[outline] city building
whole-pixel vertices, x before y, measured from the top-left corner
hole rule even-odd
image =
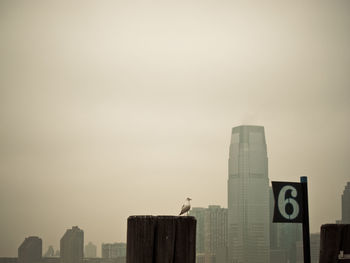
[[[0,257],[0,263],[18,263],[18,258],[16,257]]]
[[[224,247],[218,248],[216,254],[215,261],[216,259],[215,263],[229,263],[229,250],[227,245]]]
[[[76,226],[73,226],[72,229],[68,229],[63,236],[60,241],[60,251],[61,263],[82,263],[82,262],[84,255],[83,253],[84,249],[84,232]]]
[[[230,262],[245,263],[269,263],[270,251],[270,217],[268,163],[267,151],[264,127],[260,126],[239,126],[232,129],[228,166],[229,173],[228,178],[228,242]]]
[[[61,261],[62,260],[58,257],[43,257],[40,263],[60,263]]]
[[[270,213],[270,217],[269,221],[270,225],[269,227],[270,233],[270,248],[271,250],[275,250],[279,248],[279,241],[278,243],[279,237],[279,225],[281,224],[273,223],[274,205],[275,207],[274,197],[272,189],[272,187],[269,187],[269,200],[270,206],[269,204]],[[279,255],[280,254],[276,252],[275,254],[274,252],[274,257],[275,259],[277,255]]]
[[[347,182],[347,185],[346,185],[342,195],[342,224],[350,224],[350,182]]]
[[[189,211],[189,215],[195,217],[197,222],[196,229],[196,254],[203,254],[204,256],[205,244],[205,232],[204,228],[205,210],[207,209],[200,207],[194,207]]]
[[[285,250],[283,249],[270,249],[270,263],[285,263],[290,262],[287,259],[287,254]]]
[[[53,257],[54,255],[54,250],[52,246],[50,245],[47,251],[44,255],[44,257]]]
[[[311,263],[319,263],[320,247],[320,233],[313,233],[311,234],[310,235],[310,247]]]
[[[296,257],[297,253],[297,249],[296,246],[297,242],[302,241],[302,224],[290,223],[277,223],[278,227],[278,249],[286,251],[286,253],[287,259],[289,263],[293,263],[297,262],[297,258]]]
[[[196,263],[205,263],[205,257],[204,253],[197,253],[196,256]]]
[[[96,258],[97,254],[97,249],[96,245],[95,245],[91,242],[89,242],[85,247],[84,256],[87,258]]]
[[[125,257],[126,255],[126,243],[104,243],[101,248],[102,258],[108,258],[106,259]]]
[[[37,263],[41,261],[42,257],[42,239],[39,239],[41,238],[35,236],[31,236],[26,238],[25,239],[22,243],[18,249],[18,263]]]
[[[217,205],[210,205],[206,208],[194,207],[189,213],[189,215],[194,216],[197,220],[196,243],[196,247],[197,261],[202,261],[206,263],[212,263],[217,262],[216,257],[218,250],[227,247],[227,209],[221,207]]]
[[[310,251],[311,263],[319,263],[320,245],[320,233],[313,233],[311,234],[310,235]],[[303,242],[304,241],[300,240],[296,242],[296,263],[302,263],[304,262],[303,253]]]
[[[109,259],[105,258],[85,258],[83,259],[83,263],[126,263],[126,257],[119,257],[117,258],[113,258]]]
[[[205,253],[215,256],[219,248],[227,247],[227,209],[221,207],[217,205],[210,205],[205,211],[205,222],[204,226],[205,234]]]

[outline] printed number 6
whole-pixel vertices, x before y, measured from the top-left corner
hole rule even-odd
[[[297,198],[295,197],[297,196],[297,192],[296,188],[290,185],[285,185],[281,190],[278,197],[278,208],[282,216],[287,219],[292,220],[296,218],[298,216],[299,212],[299,207],[298,203],[293,198]],[[287,213],[286,208],[288,204],[292,205],[293,208],[293,212],[291,214]],[[286,192],[289,190],[291,190],[291,198],[286,198]]]

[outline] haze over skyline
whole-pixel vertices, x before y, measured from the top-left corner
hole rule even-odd
[[[309,176],[310,232],[318,232],[321,224],[332,223],[341,218],[341,195],[350,176],[350,71],[350,1],[291,2],[269,1],[178,1],[174,2],[80,1],[18,1],[2,0],[0,7],[0,256],[16,256],[18,247],[26,236],[35,235],[43,239],[43,252],[52,244],[56,250],[65,231],[75,225],[83,229],[86,243],[90,241],[97,245],[99,254],[101,243],[126,241],[126,220],[128,216],[138,214],[178,214],[185,197],[191,197],[193,207],[215,204],[227,207],[227,174],[231,128],[240,125],[261,125],[265,127],[270,180],[298,181],[301,175]]]

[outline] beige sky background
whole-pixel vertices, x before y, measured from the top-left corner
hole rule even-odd
[[[301,174],[309,177],[310,224],[312,232],[318,232],[322,223],[333,223],[341,217],[341,195],[345,185],[350,179],[350,1],[196,1],[23,1],[1,0],[0,8],[0,256],[16,256],[18,247],[27,235],[37,235],[43,239],[44,252],[50,244],[58,250],[60,238],[68,228],[76,224],[85,231],[85,243],[91,241],[100,247],[102,242],[126,241],[126,219],[131,214],[177,214],[186,196],[193,198],[193,207],[217,204],[227,207],[227,165],[231,128],[242,124],[263,125],[266,133],[270,180],[298,181]]]

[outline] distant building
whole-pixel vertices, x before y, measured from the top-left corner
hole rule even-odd
[[[317,263],[319,262],[320,248],[320,233],[313,233],[311,234],[310,235],[310,249],[311,259],[311,263]]]
[[[109,259],[105,258],[85,258],[83,259],[83,263],[126,263],[126,257],[119,257],[117,258],[113,258]]]
[[[211,205],[207,208],[200,208],[196,207],[191,210],[189,214],[192,216],[196,217],[197,223],[197,227],[196,238],[197,246],[196,250],[198,261],[203,261],[203,259],[205,263],[212,263],[216,262],[216,255],[219,249],[226,248],[227,246],[227,209],[221,207],[217,205]]]
[[[289,263],[296,263],[297,261],[296,254],[297,256],[297,250],[296,246],[297,242],[302,240],[302,225],[300,224],[288,223],[278,223],[278,242],[279,246],[278,249],[280,249],[285,250],[287,255],[287,259]]]
[[[33,236],[25,238],[25,239],[18,249],[18,263],[37,263],[41,261],[42,257],[42,241],[39,237]]]
[[[84,242],[84,232],[76,226],[75,226],[71,228],[73,229],[68,229],[63,236],[60,241],[60,251],[61,263],[82,263],[83,258]]]
[[[229,250],[227,244],[226,247],[222,247],[217,249],[215,260],[215,263],[228,263],[229,261]]]
[[[101,249],[102,258],[110,259],[113,258],[125,257],[126,255],[126,243],[103,243]]]
[[[205,253],[208,254],[216,255],[218,248],[222,248],[227,246],[227,209],[221,207],[217,205],[210,205],[205,212]]]
[[[18,263],[18,258],[16,257],[0,257],[0,263]]]
[[[311,263],[319,263],[320,245],[320,233],[312,233],[314,234],[310,234],[310,249]],[[301,240],[296,242],[296,263],[302,263],[304,262],[303,253],[303,241]]]
[[[290,262],[287,259],[287,255],[286,250],[282,249],[270,249],[270,263],[283,263]]]
[[[197,207],[193,207],[189,212],[189,215],[195,217],[197,222],[196,229],[196,253],[199,254],[204,254],[205,248],[205,232],[204,228],[205,212],[206,208]],[[203,255],[203,259],[204,261],[204,257]]]
[[[87,258],[95,258],[97,255],[97,249],[96,245],[95,245],[91,242],[89,242],[85,247],[84,256]]]
[[[232,129],[228,166],[228,244],[230,256],[230,262],[251,263],[269,263],[270,251],[270,217],[268,163],[267,150],[264,127],[260,126],[239,126]]]
[[[205,255],[202,253],[197,253],[196,256],[196,263],[205,263]]]
[[[53,257],[54,255],[54,250],[52,246],[50,245],[47,251],[44,255],[44,257]]]
[[[347,182],[347,185],[346,185],[342,195],[342,224],[350,224],[350,182]]]
[[[60,263],[61,261],[62,260],[58,257],[43,257],[40,263]]]
[[[269,198],[270,206],[269,204],[270,210],[270,221],[269,219],[270,225],[270,250],[277,250],[280,248],[279,239],[279,229],[280,223],[273,223],[274,205],[275,205],[273,191],[272,192],[272,187],[269,187]],[[277,252],[274,252],[274,258],[281,254]],[[270,260],[271,262],[273,261],[271,260]]]

